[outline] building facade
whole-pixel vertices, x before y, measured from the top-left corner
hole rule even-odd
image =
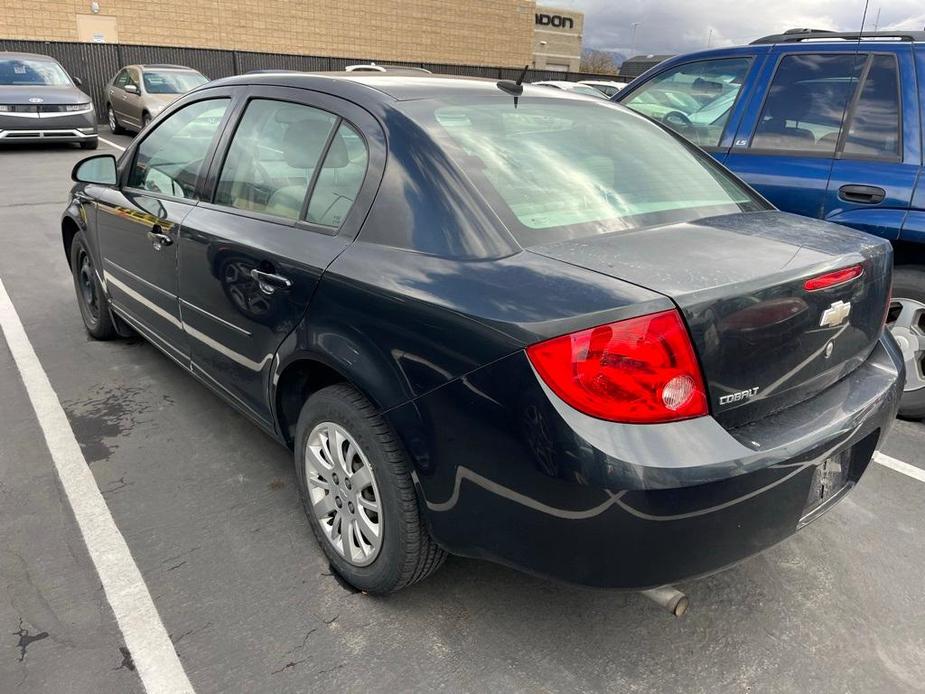
[[[533,55],[532,66],[537,69],[578,72],[581,64],[582,42],[584,15],[580,12],[537,5],[534,16]]]
[[[257,3],[246,0],[0,0],[0,38],[31,40],[74,41],[192,47],[353,58],[380,62],[399,61],[521,67],[539,60],[578,68],[578,64],[556,56],[557,52],[574,53],[574,48],[560,48],[560,40],[569,43],[574,32],[580,34],[582,18],[574,12],[555,11],[570,18],[569,27],[538,24],[540,12],[532,0],[263,0]],[[534,55],[536,47],[545,41],[550,55]],[[544,33],[538,42],[534,33]]]

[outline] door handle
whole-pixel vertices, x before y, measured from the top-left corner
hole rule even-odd
[[[883,201],[886,196],[886,191],[882,188],[876,186],[864,185],[856,185],[850,184],[839,187],[838,196],[843,201],[861,204],[877,204]]]
[[[164,247],[172,245],[173,240],[169,235],[162,233],[160,225],[155,225],[151,230],[147,232],[147,239],[152,243],[154,250],[159,251]]]
[[[251,278],[257,282],[259,288],[264,294],[271,295],[278,289],[290,289],[293,282],[286,277],[278,274],[262,271],[255,268],[250,271]]]

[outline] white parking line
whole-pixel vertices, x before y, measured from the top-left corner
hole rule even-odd
[[[148,589],[124,539],[114,521],[78,444],[66,415],[35,353],[13,304],[0,279],[0,325],[34,410],[66,496],[139,675],[148,694],[192,693],[193,689],[154,605]]]
[[[873,460],[878,463],[884,466],[925,483],[925,470],[893,458],[878,451],[874,453]]]
[[[100,136],[97,138],[102,142],[108,145],[121,151],[124,151],[126,148],[112,141],[106,139]]]

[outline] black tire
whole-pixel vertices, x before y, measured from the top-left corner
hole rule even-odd
[[[894,268],[892,296],[894,300],[899,299],[910,299],[925,304],[925,266],[918,265],[905,265]],[[925,388],[920,388],[916,390],[905,391],[900,404],[899,417],[911,419],[920,419],[925,418]],[[907,363],[907,370],[916,367]]]
[[[85,327],[89,335],[97,340],[110,340],[116,338],[118,334],[112,319],[104,292],[94,267],[93,260],[82,231],[74,236],[71,246],[71,267],[78,304]]]
[[[98,149],[99,143],[98,138],[94,138],[88,141],[80,142],[81,149],[88,150],[94,150]]]
[[[117,116],[112,108],[111,104],[107,104],[107,117],[111,132],[116,135],[125,134],[126,130],[119,124]]]
[[[148,126],[152,119],[149,113],[143,111],[141,122],[141,128],[142,130]]]
[[[386,422],[364,396],[349,384],[339,384],[317,391],[304,404],[298,422],[295,443],[295,465],[301,500],[313,532],[335,571],[357,589],[372,594],[389,594],[423,579],[439,568],[447,555],[430,537],[418,505],[417,496],[411,476],[411,464],[400,443]],[[349,432],[365,455],[373,472],[382,510],[382,544],[374,560],[366,566],[357,566],[343,558],[324,533],[311,505],[305,467],[306,444],[313,429],[321,422],[333,422]]]

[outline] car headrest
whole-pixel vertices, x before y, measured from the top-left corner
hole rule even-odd
[[[333,139],[324,164],[325,168],[341,168],[345,167],[350,163],[347,148],[339,132]]]
[[[317,164],[330,130],[317,120],[307,119],[294,122],[288,125],[283,139],[283,153],[287,164],[293,168],[304,169],[314,168]]]

